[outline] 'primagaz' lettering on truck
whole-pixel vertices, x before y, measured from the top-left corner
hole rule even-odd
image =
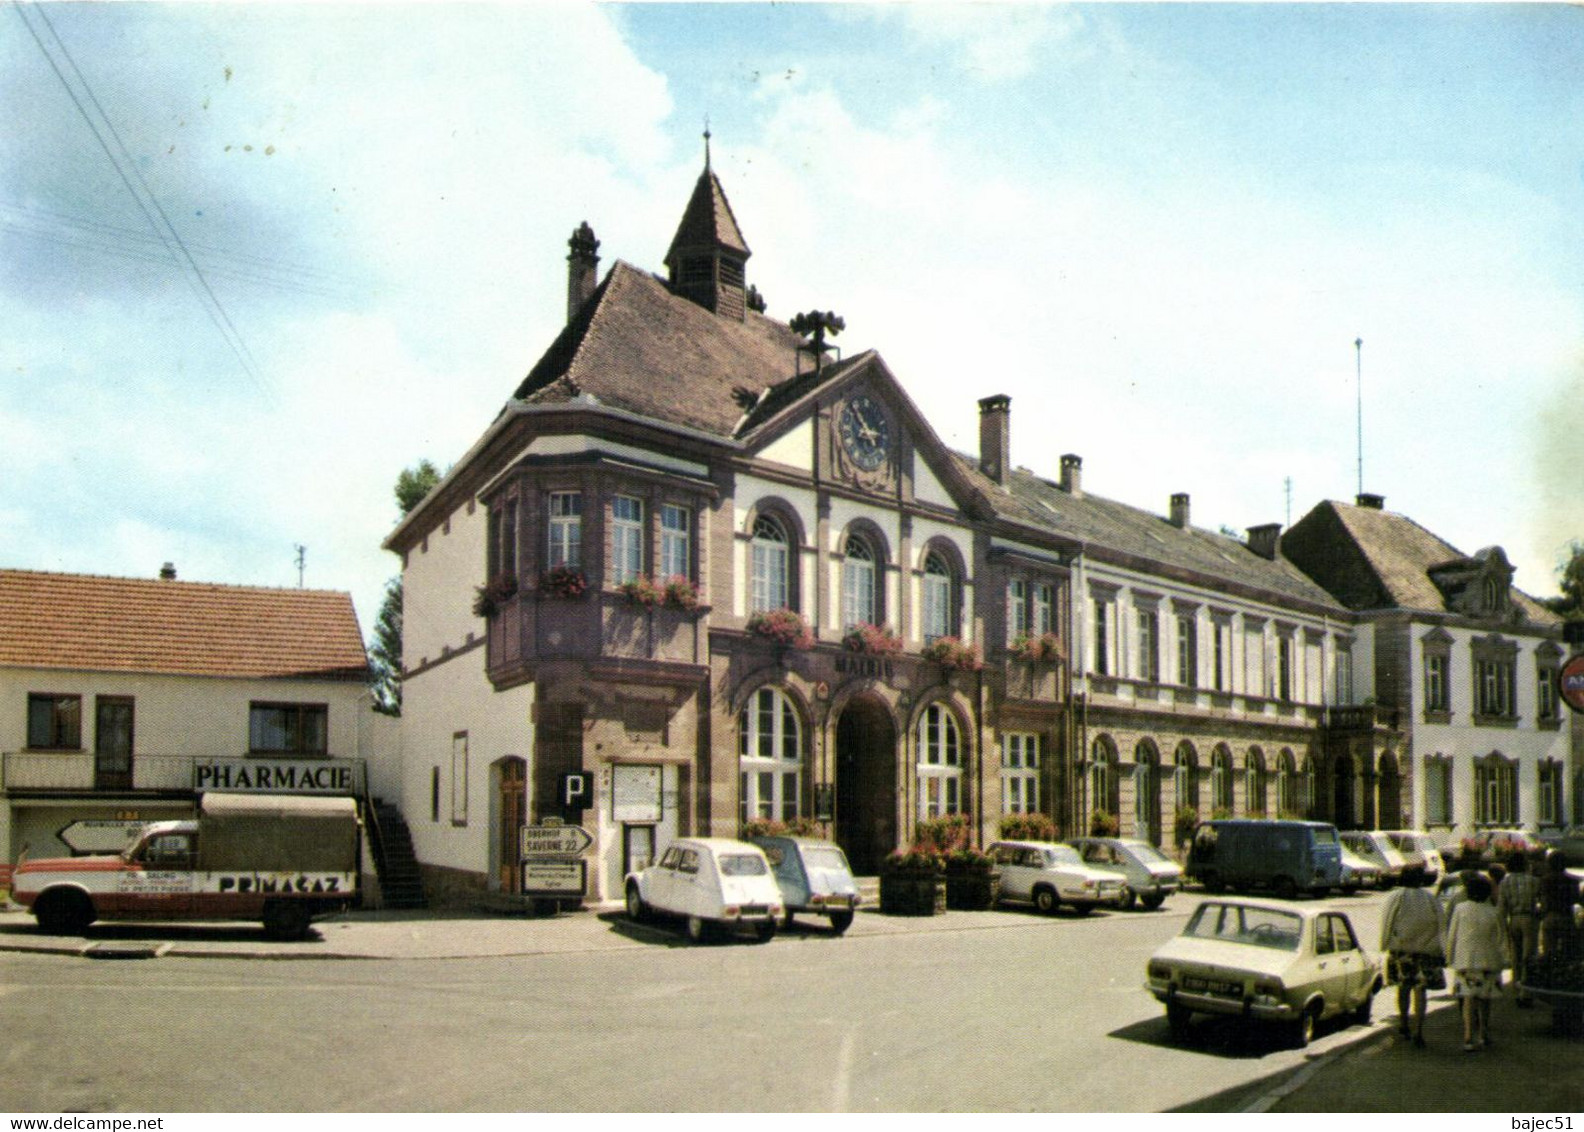
[[[12,897],[32,910],[42,930],[56,934],[81,932],[97,920],[177,920],[260,919],[271,936],[300,939],[315,916],[344,910],[358,901],[361,830],[353,798],[211,793],[203,795],[197,820],[151,822],[121,855],[29,860],[17,864],[12,881]]]

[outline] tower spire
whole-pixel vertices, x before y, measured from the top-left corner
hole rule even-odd
[[[705,165],[705,173],[711,172],[711,153],[710,146],[711,134],[708,115],[706,115],[704,121],[704,129],[703,133]]]

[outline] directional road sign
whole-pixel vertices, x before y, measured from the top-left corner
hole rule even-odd
[[[550,826],[524,826],[521,832],[521,854],[523,858],[546,857],[576,857],[593,843],[593,839],[587,831],[577,826],[556,825]]]
[[[72,822],[58,831],[56,837],[76,854],[95,854],[120,853],[141,832],[145,823],[139,820],[83,819]]]

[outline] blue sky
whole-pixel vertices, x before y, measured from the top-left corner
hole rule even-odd
[[[1550,594],[1566,544],[1584,536],[1584,350],[1584,11],[1552,5],[487,5],[50,4],[0,12],[0,101],[19,109],[0,140],[0,566],[151,577],[169,559],[187,579],[294,586],[294,545],[307,546],[307,584],[353,592],[366,631],[396,561],[378,548],[396,518],[389,489],[401,468],[426,457],[445,467],[465,452],[554,335],[564,314],[565,238],[586,218],[613,259],[657,269],[698,170],[706,115],[719,171],[753,253],[748,272],[779,318],[816,306],[845,316],[844,349],[878,348],[948,444],[973,450],[978,396],[1013,396],[1013,460],[1054,477],[1062,452],[1082,454],[1088,490],[1162,512],[1172,492],[1190,491],[1199,525],[1245,527],[1293,517],[1357,490],[1355,338],[1363,337],[1364,487],[1466,551],[1503,544],[1531,593]],[[182,244],[158,239],[162,216]]]

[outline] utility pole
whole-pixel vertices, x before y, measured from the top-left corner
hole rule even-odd
[[[294,544],[294,548],[296,552],[295,562],[299,576],[298,587],[300,589],[304,588],[304,578],[306,549],[305,545],[299,544]]]

